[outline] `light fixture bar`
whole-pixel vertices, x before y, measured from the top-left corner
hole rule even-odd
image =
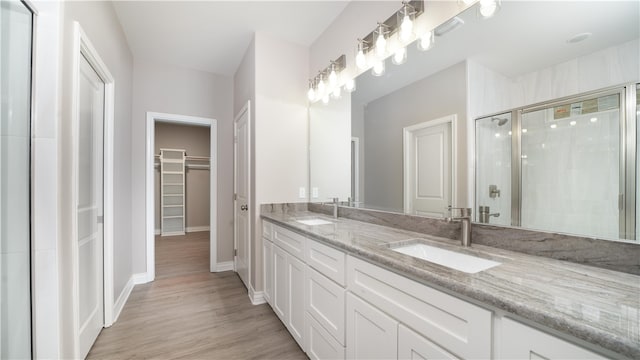
[[[390,31],[385,35],[388,37],[399,31],[400,25],[398,17],[397,12],[381,23]],[[424,0],[413,0],[405,3],[412,7],[415,12],[413,16],[417,18],[421,14],[424,12]],[[368,35],[362,38],[367,44],[375,44],[377,36],[378,25],[375,30],[371,31]],[[365,49],[365,53],[372,50],[373,46],[371,46],[367,49]]]

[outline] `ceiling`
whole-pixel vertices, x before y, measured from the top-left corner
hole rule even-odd
[[[463,26],[436,38],[435,46],[427,52],[417,51],[415,46],[408,46],[408,62],[398,67],[387,60],[387,70],[382,79],[372,76],[368,70],[357,78],[357,89],[351,99],[357,103],[367,103],[407,85],[467,59],[471,59],[507,77],[512,78],[589,54],[599,50],[640,38],[640,1],[609,1],[503,1],[501,10],[491,19],[480,19],[474,6],[458,16],[465,22]],[[575,35],[589,31],[593,35],[582,42],[574,43],[566,42]]]
[[[310,46],[345,8],[350,0],[328,1],[321,0],[313,1],[211,1],[115,1],[114,6],[134,57],[170,65],[215,73],[228,76],[233,76],[256,31],[263,31],[284,40],[304,46]]]

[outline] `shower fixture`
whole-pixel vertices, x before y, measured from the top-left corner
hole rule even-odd
[[[502,126],[508,122],[510,120],[506,118],[502,118],[492,117],[491,119],[492,121],[496,121],[498,126]]]

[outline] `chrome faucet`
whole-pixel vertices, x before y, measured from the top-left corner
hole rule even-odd
[[[329,203],[323,203],[323,205],[332,204],[333,206],[333,217],[334,219],[338,219],[338,212],[339,198],[337,197],[333,197],[335,198],[329,198],[333,201]]]
[[[444,219],[448,222],[461,222],[461,245],[464,247],[469,247],[471,244],[471,208],[454,208],[449,205],[448,209],[452,216]],[[459,211],[459,216],[453,216],[454,209],[455,210]]]

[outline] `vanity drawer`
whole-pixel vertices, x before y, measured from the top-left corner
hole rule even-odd
[[[262,235],[265,239],[272,240],[272,223],[264,220],[262,222]]]
[[[273,229],[272,231],[274,244],[280,246],[281,248],[300,260],[304,261],[304,251],[306,239],[305,237],[292,231],[288,230],[276,225],[273,225]]]
[[[307,313],[306,351],[311,360],[345,359],[345,348],[338,342],[311,316]]]
[[[345,270],[346,262],[346,253],[315,241],[308,239],[305,251],[305,259],[307,264],[325,276],[344,287],[346,284],[346,274]]]
[[[347,285],[348,290],[415,330],[422,336],[437,344],[454,355],[463,358],[491,358],[492,330],[492,312],[384,269],[348,255],[347,262],[347,272],[348,276]]]

